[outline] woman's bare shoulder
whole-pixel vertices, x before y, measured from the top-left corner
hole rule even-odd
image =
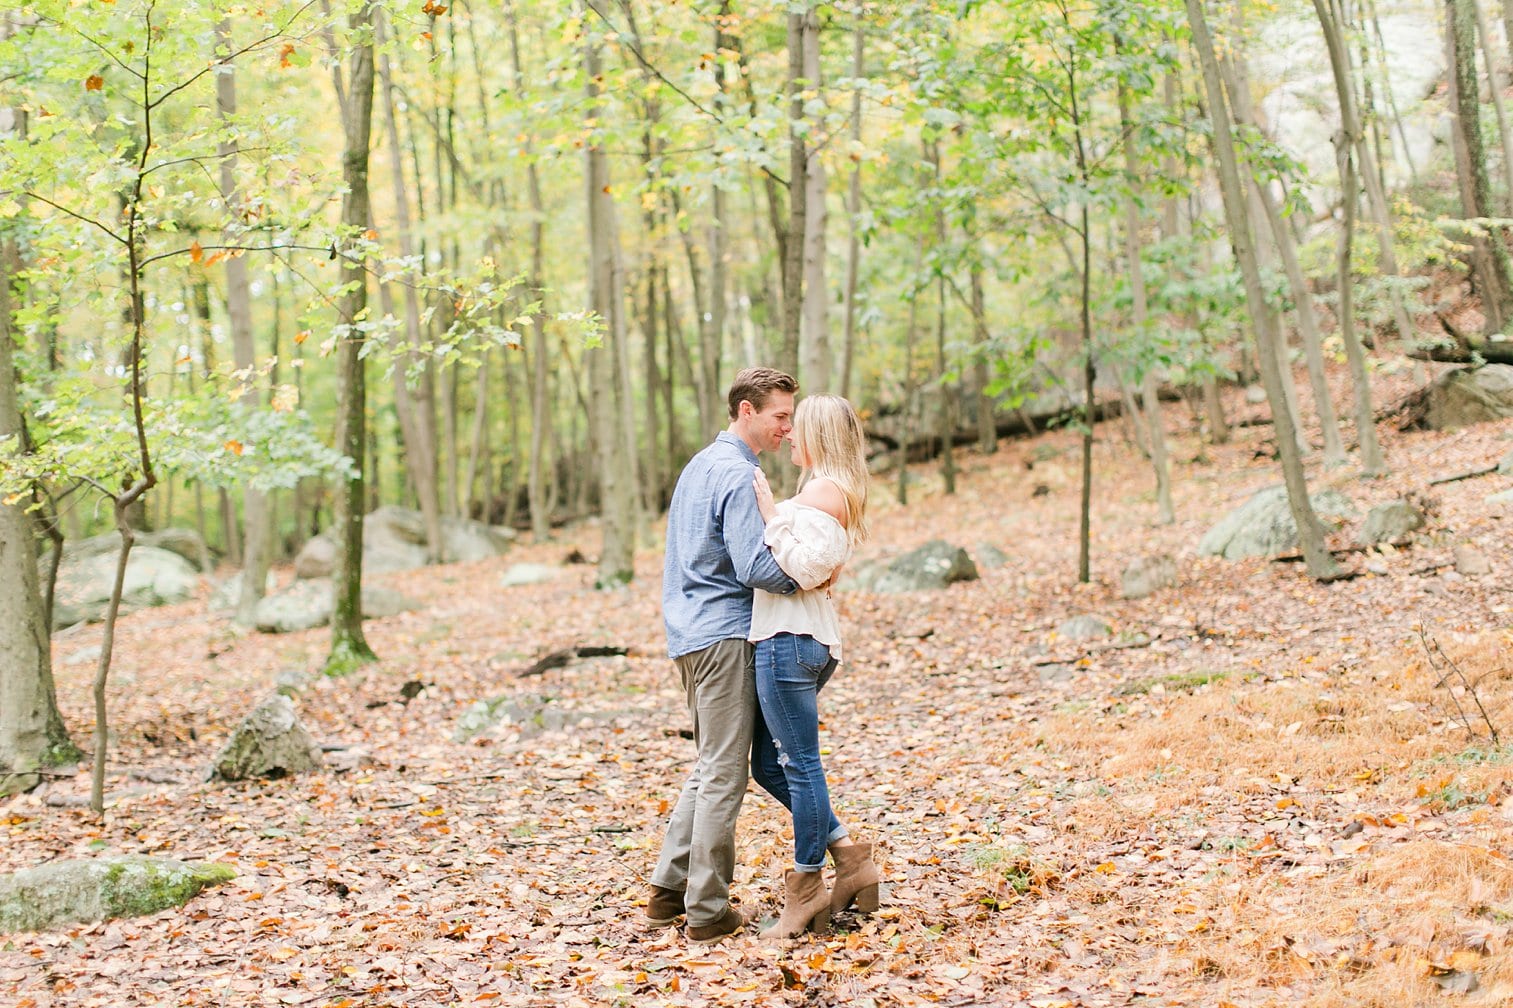
[[[809,481],[793,499],[797,503],[816,508],[830,515],[844,527],[847,521],[845,497],[838,485],[828,477],[815,477]]]

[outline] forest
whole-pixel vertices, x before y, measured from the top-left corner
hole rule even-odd
[[[1482,0],[609,0],[393,3],[388,0],[6,0],[0,12],[0,829],[0,996],[17,1004],[1133,1004],[1500,1004],[1513,995],[1513,795],[1504,512],[1513,438],[1513,11]],[[666,506],[684,463],[727,424],[726,386],[755,363],[852,400],[866,425],[878,536],[835,591],[857,655],[826,694],[827,761],[888,854],[883,911],[774,951],[749,939],[708,952],[633,931],[644,881],[690,743],[657,612]],[[45,923],[28,871],[163,854],[194,877],[163,904],[107,895]],[[754,791],[742,822],[739,882],[763,910],[783,824]],[[269,718],[290,729],[298,765],[249,766],[234,741]],[[908,559],[949,554],[949,583],[914,582]],[[763,459],[779,494],[795,489],[795,467]]]

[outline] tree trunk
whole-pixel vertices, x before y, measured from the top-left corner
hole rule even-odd
[[[250,486],[243,491],[243,525],[242,574],[235,614],[237,624],[249,626],[255,622],[258,603],[263,598],[271,556],[272,529],[270,499],[266,493]],[[225,260],[227,312],[235,366],[244,375],[242,393],[236,403],[250,411],[258,408],[260,399],[255,374],[257,367],[255,340],[252,323],[250,286],[246,258],[233,256]],[[219,189],[228,214],[240,214],[235,178],[237,146],[233,140],[220,144]],[[235,68],[228,64],[216,77],[218,110],[223,122],[236,114]],[[223,20],[218,27],[217,37],[228,52],[231,48],[229,20]],[[265,451],[267,446],[257,446],[257,450]]]
[[[1356,154],[1362,148],[1358,142],[1360,127],[1354,101],[1354,89],[1337,11],[1329,5],[1329,0],[1313,0],[1323,28],[1336,86],[1342,123],[1337,143],[1343,212],[1338,275],[1341,336],[1345,346],[1354,385],[1355,418],[1363,472],[1370,476],[1383,475],[1387,468],[1377,438],[1364,350],[1356,332],[1353,311],[1352,245],[1358,202]],[[1390,256],[1391,230],[1389,225],[1382,235]]]
[[[1491,192],[1480,125],[1479,91],[1475,60],[1475,40],[1476,24],[1472,0],[1445,0],[1447,45],[1451,87],[1451,108],[1455,123],[1454,135],[1464,212],[1467,218],[1485,218],[1493,215]],[[1472,236],[1473,263],[1481,284],[1481,294],[1488,332],[1501,332],[1507,322],[1510,293],[1513,289],[1508,262],[1508,251],[1501,235],[1495,230],[1486,236]]]
[[[623,395],[626,339],[622,292],[617,280],[617,256],[613,201],[607,155],[596,141],[585,145],[591,306],[604,321],[603,345],[587,352],[590,387],[590,421],[598,462],[602,539],[596,586],[604,590],[627,584],[633,579],[637,496],[632,469],[634,454],[626,448],[627,420],[629,403]],[[587,117],[590,127],[598,117],[600,58],[597,41],[591,38],[585,42]]]
[[[861,167],[862,127],[861,88],[853,88],[851,111],[851,137],[855,152],[848,186],[847,207],[849,226],[844,294],[844,326],[840,365],[840,379],[837,387],[840,395],[850,396],[856,339],[857,317],[857,296],[861,247]],[[861,80],[865,71],[865,21],[862,7],[857,7],[857,22],[853,32],[852,79]],[[996,449],[996,444],[985,449],[990,452]]]
[[[946,348],[947,303],[945,278],[943,272],[936,279],[936,357],[935,364],[937,387],[939,391],[936,414],[936,435],[942,445],[941,470],[944,494],[951,495],[956,492],[956,470],[954,450],[954,434],[956,427],[956,390],[949,385],[947,379],[949,363]],[[943,183],[943,169],[938,138],[924,141],[924,159],[931,169],[932,186],[936,194],[935,221],[935,242],[938,250],[943,250],[947,239],[947,225],[944,210],[938,202]]]
[[[530,391],[531,429],[528,463],[527,494],[533,539],[544,542],[550,535],[551,490],[555,483],[554,471],[547,466],[547,447],[552,439],[552,401],[550,392],[551,352],[541,310],[531,316],[529,357],[531,368]],[[536,158],[528,141],[526,149],[526,172],[527,194],[530,210],[530,270],[527,280],[527,297],[533,300],[545,297],[544,270],[545,210]],[[524,92],[525,80],[516,17],[507,19],[514,82],[517,90]]]
[[[1095,365],[1091,315],[1091,228],[1088,197],[1079,200],[1080,261],[1078,265],[1080,342],[1082,353],[1082,423],[1081,480],[1079,505],[1078,580],[1082,583],[1090,583],[1091,500],[1093,473]],[[1066,66],[1078,177],[1090,193],[1088,160],[1083,131],[1082,108],[1073,64],[1069,61]],[[1064,7],[1062,17],[1068,16]]]
[[[728,197],[724,184],[717,179],[712,186],[711,199],[712,216],[708,240],[710,261],[707,299],[709,320],[706,327],[702,309],[696,321],[699,338],[699,364],[695,388],[700,426],[697,441],[702,444],[724,426],[728,410],[720,380],[720,370],[728,327],[727,316],[729,282],[725,259],[729,240]],[[730,13],[730,0],[721,0],[714,33],[715,52],[719,54],[735,49],[736,41],[723,30]],[[725,59],[717,58],[714,65],[717,108],[725,110],[728,100]]]
[[[1290,506],[1309,574],[1318,580],[1338,576],[1339,570],[1324,543],[1324,531],[1310,500],[1290,415],[1286,409],[1275,349],[1277,322],[1267,303],[1255,254],[1254,242],[1217,61],[1200,0],[1184,0],[1201,69],[1213,128],[1211,137],[1218,164],[1226,221],[1244,283],[1257,343],[1257,355],[1276,430],[1276,439]]]
[[[900,506],[908,506],[908,465],[911,436],[914,426],[908,418],[916,397],[913,363],[914,348],[917,339],[919,292],[917,288],[909,295],[905,339],[903,370],[903,407],[906,421],[901,425],[900,445],[898,449],[897,499]],[[916,246],[913,275],[918,277],[922,271],[924,251],[923,242]]]
[[[415,490],[426,533],[428,559],[432,562],[446,561],[443,535],[433,368],[429,356],[419,351],[424,339],[417,285],[422,279],[417,274],[403,285],[406,350],[396,355],[393,373],[396,412],[405,436],[404,462]],[[413,261],[416,254],[408,189],[404,173],[392,73],[388,55],[379,55],[379,73],[382,81],[392,186],[400,252],[405,261]],[[380,42],[385,32],[380,22],[378,33]],[[383,312],[390,313],[390,306],[385,302]]]
[[[483,488],[483,520],[487,523],[487,489],[490,485],[491,462],[489,378],[491,355],[490,349],[485,347],[480,354],[475,376],[472,435],[462,491],[462,517],[478,518],[479,485]]]
[[[1327,382],[1321,336],[1308,282],[1299,262],[1295,238],[1288,228],[1266,179],[1252,176],[1251,180],[1258,205],[1265,217],[1291,289],[1315,407],[1324,443],[1324,460],[1326,465],[1339,465],[1345,462],[1345,452],[1337,418]],[[1220,69],[1234,106],[1234,120],[1239,125],[1261,128],[1255,120],[1243,69],[1237,57],[1220,61]]]
[[[1375,65],[1378,78],[1384,81],[1388,80],[1387,61],[1387,49],[1377,13],[1375,0],[1365,0],[1365,14],[1370,23],[1370,36],[1377,44],[1371,45],[1368,40],[1363,43],[1372,56],[1371,62]],[[1391,86],[1384,88],[1386,101],[1391,117],[1391,128],[1395,129],[1403,150],[1403,159],[1408,168],[1410,184],[1416,189],[1419,184],[1419,174],[1403,122],[1403,117],[1398,107]],[[1385,159],[1378,157],[1378,165]]]
[[[819,135],[824,117],[816,116],[811,124],[812,131],[800,140],[808,149],[804,158],[804,205],[803,266],[800,373],[804,383],[815,392],[831,392],[833,355],[828,330],[828,285],[826,277],[827,185],[824,164],[817,151],[824,138]],[[805,92],[818,96],[822,83],[818,13],[812,4],[804,15],[802,31]],[[796,176],[791,185],[799,185]]]
[[[1380,164],[1372,149],[1362,114],[1355,102],[1354,70],[1344,43],[1343,26],[1349,23],[1338,3],[1330,2],[1331,24],[1324,26],[1327,47],[1338,47],[1340,62],[1331,61],[1335,73],[1343,77],[1343,84],[1351,94],[1352,135],[1356,142],[1359,174],[1364,183],[1367,201],[1377,233],[1379,274],[1387,279],[1389,301],[1392,308],[1394,325],[1404,352],[1411,349],[1416,336],[1403,291],[1397,282],[1400,272],[1395,249],[1395,240],[1391,210],[1387,197]],[[1366,94],[1370,95],[1368,76]]]
[[[808,3],[805,11],[789,13],[787,22],[789,118],[789,163],[788,186],[789,214],[785,245],[782,251],[782,288],[783,302],[781,339],[777,368],[806,381],[800,370],[800,354],[803,308],[804,257],[808,227],[807,216],[808,146],[805,139],[804,86],[806,37],[813,4]]]
[[[973,263],[970,273],[971,305],[979,348],[974,365],[974,374],[976,386],[976,416],[979,452],[985,455],[994,454],[997,450],[997,435],[994,398],[987,392],[990,381],[990,366],[988,358],[988,346],[990,335],[987,326],[982,263]]]
[[[58,709],[51,667],[50,630],[40,589],[34,536],[27,512],[28,501],[24,497],[12,503],[0,502],[0,797],[30,789],[40,782],[40,770],[77,760],[81,756],[72,743]],[[17,378],[12,351],[14,337],[11,310],[12,281],[20,265],[14,238],[0,239],[0,439],[23,443],[24,431],[18,404]],[[61,544],[54,543],[54,560],[59,558]]]
[[[1153,362],[1145,367],[1140,377],[1143,411],[1133,417],[1137,426],[1144,422],[1150,459],[1155,477],[1159,524],[1171,524],[1175,519],[1171,492],[1168,453],[1158,391],[1159,383],[1158,366]],[[1128,265],[1132,299],[1131,325],[1139,340],[1149,338],[1147,294],[1144,280],[1139,205],[1132,188],[1125,196],[1125,253]],[[1131,185],[1142,176],[1134,144],[1128,90],[1122,83],[1117,96],[1121,123],[1127,135],[1124,144],[1125,168]]]
[[[1486,66],[1489,90],[1495,110],[1495,114],[1502,151],[1502,169],[1504,188],[1504,197],[1501,203],[1501,211],[1504,217],[1513,212],[1513,133],[1510,128],[1503,92],[1504,84],[1498,73],[1488,21],[1484,10],[1478,0],[1471,0],[1481,44],[1482,53]]]
[[[366,265],[357,250],[349,249],[342,261],[342,276],[349,288],[339,301],[336,358],[338,390],[336,443],[352,462],[353,472],[345,477],[335,497],[334,520],[337,553],[333,574],[332,645],[325,667],[327,674],[340,675],[377,659],[366,640],[362,628],[361,588],[363,559],[363,529],[366,503],[365,464],[367,444],[365,363],[361,355],[365,335],[357,326],[368,306]],[[349,75],[341,110],[344,131],[343,176],[346,188],[342,203],[341,222],[355,233],[368,229],[371,216],[368,182],[374,83],[374,46],[367,40],[349,52]],[[349,19],[354,31],[371,32],[374,8],[364,7]]]

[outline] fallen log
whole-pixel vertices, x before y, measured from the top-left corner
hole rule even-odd
[[[1493,465],[1435,478],[1428,481],[1428,485],[1432,486],[1445,484],[1492,474],[1498,472],[1500,468],[1498,463]]]
[[[623,656],[629,652],[629,648],[622,646],[575,646],[548,653],[531,665],[517,672],[517,677],[526,677],[541,674],[552,669],[564,667],[575,659],[611,656]]]

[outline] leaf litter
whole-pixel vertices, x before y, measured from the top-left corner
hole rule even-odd
[[[0,804],[0,870],[101,853],[147,852],[232,863],[240,875],[174,912],[0,938],[0,1000],[16,1005],[744,1005],[1313,1005],[1504,1004],[1513,994],[1513,797],[1513,674],[1507,669],[1509,548],[1498,475],[1434,486],[1432,525],[1411,544],[1346,558],[1371,567],[1353,580],[1317,585],[1295,563],[1194,557],[1200,534],[1256,489],[1279,482],[1262,427],[1236,427],[1232,444],[1202,446],[1179,410],[1169,411],[1178,523],[1156,526],[1148,471],[1116,422],[1097,428],[1092,584],[1075,583],[1077,435],[1065,431],[961,456],[958,494],[944,496],[934,467],[914,466],[910,508],[894,504],[890,476],[875,482],[875,537],[858,563],[943,538],[970,550],[991,543],[1010,558],[977,581],[901,597],[837,589],[849,660],[822,696],[822,743],[838,812],[860,838],[876,840],[887,884],[880,913],[840,915],[831,934],[766,945],[750,934],[707,948],[641,929],[646,877],[693,753],[675,674],[664,657],[657,597],[661,544],[644,543],[630,589],[595,593],[591,566],[567,565],[541,585],[490,588],[514,562],[552,563],[597,546],[588,528],[484,562],[373,577],[427,606],[366,625],[382,663],[337,681],[315,675],[329,640],[321,629],[282,637],[234,632],[206,618],[205,599],[123,618],[110,697],[114,733],[105,824],[82,809],[83,772]],[[331,750],[326,773],[252,784],[205,784],[200,774],[227,735],[283,672],[306,682],[296,699],[303,723]],[[1313,468],[1312,483],[1342,488],[1363,512],[1448,471],[1490,465],[1509,451],[1513,421],[1449,433],[1382,433],[1393,475],[1375,482]],[[773,916],[792,840],[780,809],[753,786],[742,814],[735,892],[744,911]],[[88,664],[67,659],[98,644],[98,626],[54,636],[59,699],[77,741],[89,739]],[[1136,601],[1119,598],[1119,572],[1136,558],[1164,550],[1179,558],[1181,584]],[[531,725],[514,717],[459,743],[456,721],[480,699],[554,711]],[[1063,641],[1055,628],[1083,613],[1109,622],[1112,641]],[[627,648],[520,677],[541,656],[579,647]],[[1468,544],[1488,559],[1491,575],[1460,576],[1451,556]]]

